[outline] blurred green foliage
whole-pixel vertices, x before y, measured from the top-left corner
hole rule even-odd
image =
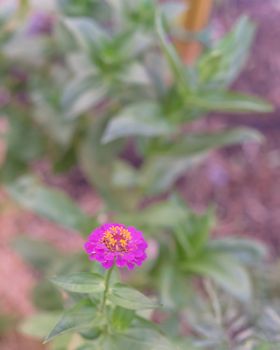
[[[258,142],[263,138],[257,131],[249,128],[226,129],[213,132],[185,132],[184,126],[206,116],[208,112],[263,113],[271,111],[271,105],[257,97],[230,91],[229,87],[244,66],[256,27],[246,16],[241,17],[229,33],[217,42],[209,42],[195,64],[188,66],[183,63],[173,44],[172,21],[179,10],[169,4],[159,5],[151,0],[130,1],[120,0],[58,0],[52,12],[39,12],[28,6],[9,12],[0,11],[0,94],[1,118],[8,120],[8,131],[5,135],[7,149],[5,161],[0,170],[1,178],[12,198],[24,207],[58,224],[86,235],[98,224],[98,217],[86,215],[66,193],[47,186],[32,174],[34,163],[42,158],[51,164],[53,173],[67,173],[72,167],[79,167],[90,185],[96,189],[104,202],[101,214],[112,214],[115,220],[142,228],[155,246],[152,258],[129,282],[137,288],[154,292],[161,305],[162,323],[156,327],[150,320],[150,314],[142,311],[160,305],[132,287],[114,283],[109,294],[109,332],[103,332],[105,320],[96,318],[97,305],[103,286],[103,272],[81,255],[61,254],[47,244],[24,238],[16,241],[13,246],[39,273],[42,279],[33,291],[33,302],[41,312],[22,323],[21,331],[42,339],[50,329],[49,338],[53,350],[65,349],[69,346],[78,350],[99,349],[124,349],[132,346],[136,349],[248,349],[252,350],[275,349],[278,309],[272,307],[274,318],[266,310],[271,307],[266,299],[255,294],[254,277],[250,272],[263,266],[267,250],[258,242],[236,238],[211,239],[210,235],[215,223],[215,216],[212,208],[200,215],[194,212],[177,196],[143,206],[145,200],[171,191],[178,178],[205,159],[209,151],[222,147],[251,141]],[[42,282],[55,274],[59,276],[52,282],[70,294],[65,302],[53,284]],[[177,323],[187,324],[187,331],[182,331]],[[58,316],[64,304],[67,308],[62,317]],[[78,332],[78,339],[71,335]]]
[[[229,91],[228,87],[238,75],[245,62],[254,32],[254,26],[248,18],[242,16],[230,33],[225,35],[220,41],[209,46],[193,66],[186,66],[179,57],[167,33],[172,17],[172,12],[166,3],[159,7],[152,1],[142,1],[132,4],[128,1],[58,1],[55,13],[34,13],[27,11],[26,19],[19,20],[18,26],[8,25],[15,17],[5,18],[2,24],[1,69],[1,86],[9,98],[4,105],[3,116],[9,119],[9,130],[6,136],[8,147],[6,161],[1,170],[2,179],[9,182],[30,169],[34,161],[42,158],[50,160],[54,172],[65,172],[78,165],[89,182],[98,189],[105,201],[107,208],[119,211],[135,210],[145,197],[166,192],[181,175],[201,161],[210,150],[224,146],[250,141],[258,141],[262,138],[256,130],[241,128],[210,133],[187,133],[182,131],[182,126],[200,118],[210,111],[224,111],[240,113],[270,111],[272,106],[256,97]],[[130,158],[123,155],[128,149],[132,139],[134,152],[141,161],[136,168]]]

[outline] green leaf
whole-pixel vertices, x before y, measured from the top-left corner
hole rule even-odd
[[[66,151],[61,154],[56,155],[52,165],[53,171],[55,174],[62,173],[67,173],[76,166],[77,162],[76,145],[74,142]]]
[[[208,82],[220,87],[223,86],[225,87],[232,83],[237,77],[241,70],[243,68],[248,56],[250,47],[254,37],[255,29],[255,25],[245,16],[241,16],[238,20],[233,29],[212,48],[201,56],[198,62],[198,66],[201,80],[204,84]]]
[[[177,226],[179,222],[185,220],[187,214],[185,208],[176,201],[170,200],[153,204],[152,204],[135,214],[131,213],[127,215],[125,214],[119,214],[117,217],[120,222],[123,222],[127,225],[132,225],[144,227],[151,228],[159,232],[160,229],[169,228],[173,228]]]
[[[164,256],[160,268],[159,280],[160,286],[159,290],[161,303],[163,304],[165,309],[175,310],[174,309],[180,310],[185,307],[189,301],[188,298],[188,294],[191,292],[187,285],[187,281],[184,274],[179,270],[177,266],[172,265],[169,261],[164,261]],[[176,286],[176,288],[173,287]],[[178,326],[178,320],[177,323]]]
[[[200,90],[198,95],[191,94],[187,94],[185,100],[185,105],[189,107],[193,107],[198,108],[202,110],[209,111],[219,111],[241,113],[248,113],[252,112],[265,113],[272,112],[273,108],[271,104],[257,97],[238,93],[234,92],[216,91],[212,91],[202,92]]]
[[[104,291],[105,288],[103,276],[93,273],[82,272],[80,273],[76,273],[65,276],[55,277],[50,280],[59,287],[69,292],[78,293],[96,293]]]
[[[138,29],[139,30],[140,28],[145,30],[146,32],[153,27],[156,7],[156,3],[157,2],[153,1],[139,0],[141,1],[133,2],[128,2],[123,5],[124,9],[124,13],[126,21],[133,27]]]
[[[111,292],[109,296],[110,300],[115,304],[120,306],[126,309],[135,310],[145,309],[149,309],[158,307],[158,304],[154,302],[147,297],[143,294],[136,290],[130,287],[120,283],[116,283],[112,288]]]
[[[7,144],[8,148],[9,156],[21,161],[25,162],[29,162],[43,155],[45,141],[43,133],[36,127],[30,118],[23,114],[21,115],[14,115],[9,117],[9,127],[7,135]],[[25,139],[24,147],[22,147],[22,139]]]
[[[82,18],[68,18],[63,20],[63,23],[76,40],[79,45],[84,49],[85,49],[90,53],[93,48],[97,48],[101,46],[104,42],[108,41],[109,38],[106,32],[92,19],[86,18],[80,17]]]
[[[146,137],[150,137],[169,134],[173,131],[171,125],[162,117],[160,109],[158,105],[151,102],[144,103],[146,104],[140,103],[132,105],[125,108],[115,116],[109,123],[106,129],[102,139],[102,143],[107,143],[122,137],[136,136],[137,135]]]
[[[7,183],[11,181],[16,179],[27,171],[28,167],[28,164],[24,161],[19,160],[14,158],[11,154],[10,154],[9,149],[6,154],[6,158],[0,168],[0,181],[4,183]]]
[[[65,15],[69,16],[78,17],[91,17],[94,12],[95,15],[100,15],[99,11],[102,11],[104,4],[99,2],[100,1],[92,0],[78,0],[80,1],[72,0],[58,0],[58,4],[59,8],[63,11]]]
[[[167,339],[159,333],[153,330],[142,328],[135,328],[127,331],[127,332],[120,334],[116,334],[109,337],[105,340],[104,350],[113,350],[128,349],[132,348],[135,350],[172,350],[170,349],[177,350],[177,347],[170,343],[168,339]]]
[[[81,346],[80,346],[75,350],[94,350],[94,347],[93,349],[92,344],[86,344]]]
[[[150,158],[143,167],[142,172],[140,175],[142,179],[142,183],[145,190],[148,195],[152,195],[159,194],[168,190],[176,181],[181,176],[185,174],[187,170],[191,170],[205,159],[206,153],[201,152],[196,154],[192,156],[174,156],[168,155],[164,156],[155,156]]]
[[[45,336],[57,321],[58,321],[59,317],[59,313],[49,312],[50,313],[45,312],[47,313],[41,313],[31,316],[27,318],[20,324],[19,328],[20,332],[28,336],[37,337],[35,338],[43,339]]]
[[[71,347],[73,343],[73,339],[76,337],[68,333],[67,333],[63,335],[54,339],[51,343],[51,350],[62,350],[69,349],[69,347]]]
[[[262,342],[261,344],[255,345],[257,346],[253,349],[256,350],[271,350],[273,349],[271,345],[272,344],[270,344],[267,342]]]
[[[83,233],[88,233],[89,229],[94,225],[94,220],[83,213],[80,209],[64,192],[42,185],[34,178],[30,176],[25,176],[18,179],[18,180],[7,185],[8,192],[15,201],[25,208],[34,212],[37,214],[68,228],[79,231]]]
[[[69,332],[78,331],[89,328],[94,325],[98,325],[101,320],[96,318],[96,310],[90,302],[86,301],[82,301],[70,309],[66,310],[62,316],[46,338],[44,342],[45,343],[60,335],[64,334]]]
[[[144,66],[140,64],[135,62],[127,67],[120,77],[121,81],[127,84],[133,84],[150,85],[151,83],[149,76]]]
[[[174,231],[175,236],[179,244],[179,248],[183,247],[186,256],[192,257],[197,255],[204,250],[209,239],[209,235],[215,224],[215,216],[211,207],[206,213],[202,214],[197,214],[190,210],[186,210],[186,216],[184,221],[178,224]]]
[[[121,160],[117,160],[119,161],[114,162],[114,166],[113,173],[112,182],[114,186],[122,188],[132,188],[138,185],[139,181],[137,169],[132,166],[127,162]]]
[[[62,107],[64,110],[67,117],[71,118],[75,118],[81,115],[86,112],[91,108],[95,107],[96,105],[102,101],[106,94],[106,90],[97,79],[97,77],[92,74],[88,74],[85,76],[79,77],[77,78],[67,85],[62,97]]]
[[[186,233],[189,234],[189,239],[191,248],[196,255],[203,250],[207,244],[209,240],[209,236],[216,223],[214,210],[210,207],[204,214],[200,215],[195,213],[191,213],[190,218],[190,226],[185,228],[190,231]]]
[[[178,350],[197,350],[197,345],[194,340],[190,337],[189,338],[183,337],[179,337],[177,336],[174,340],[174,344],[176,344]],[[220,350],[227,350],[225,349],[219,349]],[[217,349],[215,349],[215,350],[219,350]]]
[[[210,151],[222,147],[226,146],[230,146],[236,144],[248,142],[259,142],[263,140],[261,133],[251,128],[234,128],[236,129],[223,130],[219,132],[210,133],[204,134],[189,134],[185,135],[175,144],[171,144],[166,145],[166,151],[164,151],[165,154],[174,155],[193,155],[197,153]]]
[[[235,259],[230,254],[213,252],[209,250],[207,250],[193,260],[189,260],[182,264],[182,268],[186,271],[212,278],[219,285],[241,301],[246,302],[250,300],[251,294],[251,283],[246,269]]]
[[[118,306],[114,309],[112,316],[112,324],[115,330],[118,331],[123,331],[127,329],[130,325],[134,317],[135,313],[133,310],[129,310]]]
[[[229,237],[224,238],[216,239],[209,241],[209,247],[212,251],[220,253],[221,252],[232,254],[238,261],[245,263],[252,264],[257,263],[265,259],[268,255],[268,250],[266,246],[262,242],[252,239]]]
[[[274,344],[268,341],[260,341],[260,344],[257,344],[254,348],[253,350],[276,350],[275,345],[277,344]]]
[[[172,44],[167,40],[167,36],[164,30],[163,22],[162,18],[160,14],[157,14],[156,19],[156,29],[159,39],[161,48],[166,57],[172,71],[174,75],[174,78],[179,82],[181,87],[183,87],[183,91],[187,92],[187,80],[185,74],[185,68],[176,50]]]
[[[48,89],[46,87],[42,88],[42,84],[46,84],[46,86],[51,86],[49,81],[43,82],[40,81],[32,87],[32,92],[31,96],[33,105],[32,117],[37,125],[43,130],[47,137],[49,142],[53,142],[56,146],[56,153],[60,149],[65,152],[71,147],[77,126],[76,121],[66,119],[59,104],[59,98],[61,94],[61,89],[56,88]]]

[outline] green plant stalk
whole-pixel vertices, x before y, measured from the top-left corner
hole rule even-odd
[[[223,322],[223,318],[221,305],[215,288],[212,282],[208,279],[207,278],[204,282],[205,289],[207,293],[213,309],[214,316],[218,325],[223,329],[224,333],[227,335],[223,342],[225,346],[225,349],[231,350],[232,348],[230,339],[227,334],[227,330],[224,325]]]
[[[105,288],[101,304],[101,308],[100,309],[101,313],[103,313],[105,308],[106,302],[107,297],[109,288],[111,275],[113,270],[113,267],[111,267],[107,272],[105,278]]]
[[[221,306],[215,289],[212,283],[209,279],[205,279],[204,282],[205,289],[208,295],[213,311],[215,318],[219,326],[221,327],[223,326],[222,313]]]
[[[21,19],[25,19],[24,18],[28,11],[29,7],[29,0],[21,0],[19,3],[18,13],[18,17]]]

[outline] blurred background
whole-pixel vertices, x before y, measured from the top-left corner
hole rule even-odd
[[[201,212],[212,202],[217,208],[218,224],[214,233],[217,237],[235,234],[257,238],[267,243],[272,257],[278,257],[280,250],[280,137],[280,121],[279,117],[280,105],[280,40],[280,0],[218,0],[213,5],[208,24],[215,38],[219,38],[229,31],[236,19],[243,14],[248,15],[257,25],[257,33],[245,68],[232,86],[236,89],[258,95],[271,102],[275,107],[275,111],[257,117],[253,114],[238,116],[227,113],[212,113],[204,119],[194,123],[192,131],[206,128],[213,131],[228,126],[248,126],[256,128],[265,136],[264,143],[247,143],[212,152],[202,165],[188,172],[177,181],[176,188],[191,207]],[[0,188],[0,311],[5,315],[9,315],[11,324],[20,317],[32,314],[35,308],[30,300],[30,294],[37,278],[36,274],[11,247],[11,242],[17,237],[24,235],[49,242],[62,251],[79,250],[84,240],[71,231],[60,228],[48,221],[18,207],[9,197],[4,188]],[[98,194],[91,190],[78,169],[73,169],[66,175],[53,175],[48,162],[43,159],[34,166],[48,184],[67,191],[87,213],[94,214],[102,207],[102,202]],[[11,326],[4,320],[2,330],[0,318],[0,350],[38,350],[44,348],[41,344],[12,330],[4,331]],[[34,17],[31,16],[33,30],[47,30],[51,27],[53,11],[51,1],[34,1]],[[4,163],[6,148],[4,138],[0,138],[0,162]],[[0,135],[5,135],[8,127],[6,120],[0,117]],[[0,8],[11,4],[14,0],[0,0]],[[0,100],[5,98],[4,89],[0,84]],[[14,67],[15,74],[20,74],[18,67]]]

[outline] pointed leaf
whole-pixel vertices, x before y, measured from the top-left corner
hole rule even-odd
[[[61,103],[67,117],[71,119],[77,117],[86,112],[91,108],[95,107],[99,103],[102,101],[106,94],[106,90],[101,84],[98,80],[97,77],[92,74],[88,74],[85,76],[79,77],[74,80],[68,85],[64,91]]]
[[[216,149],[222,147],[229,146],[241,143],[250,142],[260,142],[263,140],[263,136],[258,131],[251,128],[234,128],[236,129],[223,130],[218,132],[203,134],[186,134],[180,141],[175,144],[170,144],[167,150],[166,148],[165,154],[175,155],[193,155],[200,152],[205,152]]]
[[[85,17],[79,18],[68,18],[63,20],[62,22],[69,31],[77,41],[80,46],[90,51],[94,48],[100,47],[101,44],[109,38],[106,32],[93,20]]]
[[[173,156],[169,155],[163,156],[152,157],[148,160],[144,166],[140,175],[142,179],[142,183],[146,190],[146,193],[150,195],[159,194],[168,190],[176,181],[180,176],[184,175],[187,171],[192,169],[203,161],[206,157],[206,153],[201,152],[190,156]]]
[[[98,324],[98,321],[96,317],[96,310],[88,301],[83,301],[77,304],[72,308],[64,312],[64,313],[55,326],[48,335],[45,339],[44,343],[45,343],[60,335],[70,332],[86,329],[95,324]]]
[[[143,227],[153,229],[157,232],[164,228],[173,228],[175,227],[186,218],[186,209],[175,201],[170,200],[168,201],[152,204],[135,214],[131,213],[127,214],[122,214],[118,215],[118,220],[128,225],[134,225]]]
[[[106,129],[102,139],[102,143],[107,143],[122,137],[136,136],[137,135],[148,137],[170,134],[172,130],[171,126],[162,116],[158,105],[152,102],[143,104],[142,103],[131,105],[125,108],[114,117],[109,123]]]
[[[171,42],[168,42],[167,37],[167,36],[164,29],[162,16],[159,14],[157,14],[156,19],[156,29],[159,39],[161,48],[164,53],[173,73],[175,78],[177,79],[180,84],[184,89],[186,91],[185,89],[187,88],[187,83],[185,75],[185,68],[179,56]]]
[[[271,104],[261,99],[254,96],[251,96],[234,92],[215,91],[213,92],[208,91],[204,93],[200,91],[198,95],[186,95],[185,102],[186,106],[199,108],[199,109],[207,111],[222,111],[240,113],[248,113],[252,112],[265,113],[272,112],[273,108]]]
[[[184,253],[186,256],[193,257],[201,253],[205,248],[208,242],[210,233],[213,228],[215,224],[215,216],[211,207],[209,210],[203,214],[198,214],[190,210],[186,210],[185,215],[185,220],[178,224],[174,231],[174,233],[180,245],[179,247],[184,249]]]
[[[159,333],[155,331],[150,329],[140,328],[135,328],[131,329],[124,333],[112,335],[105,341],[105,345],[104,350],[112,350],[129,349],[133,348],[135,350],[169,350],[174,349],[172,350],[177,350],[177,347],[169,342],[170,341]]]
[[[186,271],[201,275],[212,278],[214,281],[234,296],[242,301],[246,302],[250,299],[251,295],[251,283],[247,272],[243,266],[235,259],[229,254],[222,253],[218,254],[217,252],[206,251],[194,260],[190,260],[185,262],[182,266]]]
[[[264,259],[268,256],[268,250],[266,246],[261,242],[257,240],[251,239],[240,238],[230,237],[216,239],[209,241],[209,248],[214,251],[218,252],[229,253],[231,254],[239,260],[245,263],[253,264],[260,261]]]
[[[51,280],[54,284],[63,289],[69,292],[78,293],[95,293],[104,291],[105,288],[103,276],[93,273],[82,272],[80,273],[75,273],[70,275],[57,277],[52,278]]]
[[[135,310],[142,309],[149,309],[158,307],[158,305],[143,294],[136,290],[130,287],[120,283],[116,283],[112,288],[112,289],[111,293],[109,297],[111,301],[115,304],[127,309]]]
[[[53,326],[58,320],[60,316],[59,317],[59,313],[51,312],[44,312],[46,313],[42,313],[36,314],[26,318],[19,326],[20,332],[28,336],[31,336],[36,338],[43,339],[45,336]]]
[[[227,86],[233,82],[237,77],[242,68],[243,68],[248,56],[250,47],[254,37],[255,29],[255,25],[245,16],[241,16],[238,20],[233,29],[212,48],[202,55],[198,62],[198,66],[201,79],[204,83],[207,82],[214,83],[218,86]]]
[[[63,192],[40,184],[36,179],[30,176],[25,176],[20,178],[16,181],[9,184],[7,187],[9,193],[13,199],[25,208],[34,212],[39,215],[40,215],[61,225],[71,229],[83,232],[88,233],[90,227],[94,226],[94,221],[83,213],[77,205]]]

